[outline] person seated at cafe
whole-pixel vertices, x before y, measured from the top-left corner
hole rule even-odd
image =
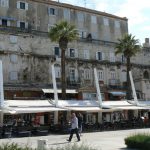
[[[36,116],[34,119],[34,126],[40,126],[40,117]]]

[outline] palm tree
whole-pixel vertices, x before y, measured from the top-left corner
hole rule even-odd
[[[48,35],[52,42],[58,42],[59,44],[59,46],[61,50],[61,77],[62,93],[62,99],[66,99],[66,83],[65,66],[65,52],[67,48],[69,42],[73,42],[72,41],[77,39],[78,37],[78,31],[75,26],[70,24],[66,21],[61,21],[60,23],[56,24],[55,25],[55,26],[51,28]]]
[[[118,55],[116,54],[120,54],[122,53],[126,59],[127,73],[127,92],[126,90],[127,96],[126,94],[127,98],[127,99],[131,99],[131,87],[129,75],[129,71],[131,70],[131,57],[135,56],[137,52],[139,52],[141,48],[141,46],[139,44],[139,40],[134,38],[136,37],[134,36],[133,36],[130,34],[125,34],[123,38],[122,39],[118,39],[119,42],[117,43],[115,48],[116,48],[115,54]]]

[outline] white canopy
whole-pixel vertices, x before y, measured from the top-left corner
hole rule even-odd
[[[98,101],[92,100],[59,100],[58,103],[58,107],[55,107],[55,101],[53,100],[5,100],[4,103],[4,108],[0,110],[1,111],[3,111],[3,113],[19,114],[24,113],[38,113],[42,112],[61,111],[77,111],[96,112],[108,112],[124,110],[149,110],[150,108],[150,107],[142,106],[137,106],[125,100],[119,101],[103,101],[102,104],[102,108],[99,107],[99,105]]]
[[[77,91],[73,89],[66,89],[66,93],[75,94],[77,93]],[[54,89],[43,89],[41,90],[45,93],[54,93]],[[57,93],[62,93],[62,90],[61,89],[57,89]]]

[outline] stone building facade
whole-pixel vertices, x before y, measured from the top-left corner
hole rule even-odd
[[[69,43],[66,53],[66,64],[67,88],[76,88],[79,92],[79,99],[96,99],[95,93],[96,93],[94,81],[94,67],[98,68],[97,69],[100,86],[105,100],[112,98],[112,92],[124,92],[126,83],[126,66],[124,57],[121,55],[115,56],[115,46],[117,39],[122,37],[126,33],[128,33],[128,20],[124,17],[120,17],[107,13],[89,9],[62,3],[46,0],[0,0],[0,58],[3,63],[5,98],[30,97],[42,97],[42,88],[52,88],[51,62],[56,56],[55,70],[57,83],[58,87],[61,87],[60,77],[61,79],[60,62],[61,51],[59,48],[58,43],[52,43],[48,37],[48,32],[51,27],[62,20],[66,20],[70,23],[75,24],[79,32],[80,38],[76,41]],[[148,40],[143,50],[143,51],[131,60],[132,62],[133,76],[138,86],[136,87],[139,93],[139,97],[142,98],[143,94],[147,96],[148,90],[139,84],[145,84],[144,74],[148,74],[146,79],[149,85],[150,75],[150,67],[149,63],[150,59],[147,54],[150,48]],[[149,94],[146,98],[150,98]]]

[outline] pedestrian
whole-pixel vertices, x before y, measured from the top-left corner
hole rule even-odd
[[[72,113],[71,123],[71,127],[70,136],[68,140],[67,141],[71,142],[72,138],[74,133],[76,133],[76,138],[77,136],[78,141],[80,141],[80,137],[78,131],[78,118],[77,118],[75,113]]]
[[[81,137],[82,130],[83,118],[82,114],[80,112],[78,115],[78,121],[79,133]]]

